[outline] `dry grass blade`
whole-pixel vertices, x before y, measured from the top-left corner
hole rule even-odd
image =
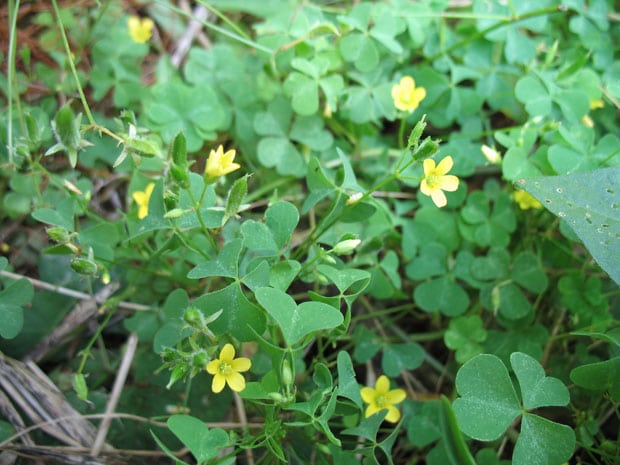
[[[91,446],[97,433],[95,427],[81,416],[69,403],[58,389],[52,382],[33,362],[23,363],[5,356],[0,352],[0,387],[5,394],[16,405],[35,423],[44,423],[60,417],[71,417],[61,422],[53,422],[41,425],[41,429],[58,440],[70,446]],[[15,425],[18,429],[21,425]]]

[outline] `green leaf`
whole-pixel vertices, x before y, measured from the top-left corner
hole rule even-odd
[[[541,116],[546,116],[551,112],[552,102],[551,98],[542,83],[537,79],[531,76],[523,76],[517,83],[515,89],[515,94],[518,100],[524,103],[527,111],[532,117]]]
[[[447,316],[456,316],[465,312],[469,305],[469,296],[462,288],[447,276],[440,277],[420,284],[415,288],[414,295],[415,302],[424,310],[428,312],[440,311]]]
[[[459,429],[455,414],[449,401],[445,395],[441,396],[440,422],[444,447],[449,458],[454,465],[476,465],[476,464]]]
[[[513,282],[499,287],[499,311],[502,316],[512,320],[516,320],[525,316],[533,310],[532,305],[520,289]]]
[[[471,359],[460,368],[456,377],[456,389],[461,397],[454,401],[453,407],[461,429],[466,434],[475,439],[485,441],[491,441],[500,437],[508,427],[521,413],[521,408],[507,369],[500,359],[494,355],[482,354]]]
[[[225,212],[224,221],[225,222],[230,218],[237,214],[244,199],[247,193],[247,182],[249,175],[245,175],[245,176],[238,178],[230,189],[228,195]]]
[[[40,208],[32,212],[32,217],[41,222],[50,224],[62,227],[69,231],[74,231],[75,227],[74,222],[74,200],[71,198],[66,198],[58,203],[54,208]]]
[[[220,449],[229,446],[230,442],[228,435],[224,430],[219,428],[213,429],[209,429],[203,422],[196,418],[188,415],[174,415],[168,419],[167,424],[169,428],[177,437],[190,451],[194,456],[198,463],[204,463],[209,460],[216,457],[220,454]]]
[[[276,255],[279,249],[268,226],[264,223],[252,220],[246,220],[241,226],[241,233],[243,237],[245,246],[250,250],[256,251],[265,254],[269,254]]]
[[[269,285],[282,291],[286,291],[293,281],[301,269],[301,264],[295,260],[285,260],[287,261],[278,262],[270,268]]]
[[[511,354],[510,361],[521,388],[522,400],[524,407],[531,410],[539,407],[548,406],[566,406],[570,400],[568,390],[565,386],[559,379],[545,376],[544,370],[538,361],[526,354],[519,352]]]
[[[284,83],[284,90],[291,98],[291,104],[294,111],[301,115],[311,115],[317,112],[319,106],[318,85],[316,81],[303,74],[296,72],[292,72],[287,78]]]
[[[352,32],[343,37],[340,43],[340,51],[342,55],[347,61],[354,62],[355,67],[362,72],[368,72],[373,70],[379,65],[379,52],[373,40],[368,35],[358,32]]]
[[[362,407],[362,401],[360,393],[360,388],[357,381],[355,371],[349,354],[345,351],[339,351],[337,358],[338,386],[337,393],[338,395],[352,400],[361,410]]]
[[[608,390],[612,399],[616,402],[620,401],[620,357],[615,357],[605,361],[588,364],[576,367],[570,373],[570,379],[576,384],[587,389],[598,391]]]
[[[340,311],[329,305],[318,302],[304,302],[298,306],[292,298],[281,290],[265,287],[256,290],[255,295],[259,303],[265,308],[267,312],[276,322],[281,329],[286,343],[289,347],[311,333],[319,330],[335,328],[343,322],[343,317]]]
[[[418,344],[414,342],[413,343],[391,344],[384,348],[381,364],[385,374],[390,377],[396,377],[400,375],[403,370],[413,370],[421,366],[425,358],[425,350]]]
[[[572,455],[575,445],[575,434],[570,427],[552,422],[539,416],[525,413],[521,423],[521,431],[513,453],[512,465],[561,465],[567,462]]]
[[[255,335],[263,332],[265,328],[265,317],[262,311],[255,305],[248,300],[243,291],[239,282],[234,282],[223,289],[207,294],[206,294],[194,301],[194,305],[202,310],[207,317],[223,309],[223,313],[218,318],[209,325],[214,334],[218,335],[225,334],[229,334],[241,341],[248,341],[255,340]]]
[[[11,339],[15,337],[19,334],[23,327],[24,320],[22,307],[31,301],[34,295],[33,286],[27,279],[19,279],[8,286],[0,292],[0,336],[6,339]],[[7,265],[5,257],[1,257],[4,264],[0,263],[0,269]]]
[[[217,276],[233,278],[238,278],[238,265],[240,254],[244,244],[243,239],[238,239],[227,242],[221,249],[216,260],[204,262],[197,265],[188,273],[187,277],[194,279],[200,279],[206,277],[213,277]]]
[[[620,167],[599,169],[586,173],[579,173],[563,176],[527,179],[523,179],[518,182],[548,209],[561,218],[565,219],[603,270],[605,270],[616,283],[620,285],[620,187]]]
[[[290,239],[299,221],[299,213],[296,207],[291,203],[284,201],[278,201],[269,206],[265,214],[265,222],[271,231],[272,236],[278,249],[281,249]]]
[[[456,351],[456,360],[460,363],[464,363],[475,356],[483,352],[481,343],[486,340],[487,333],[483,326],[482,319],[477,315],[463,316],[454,318],[450,321],[449,326],[444,335],[444,341],[447,347]]]
[[[542,293],[547,287],[548,283],[548,279],[541,266],[540,261],[537,256],[530,252],[521,252],[514,260],[512,267],[511,278],[517,283],[529,291],[537,293]]]

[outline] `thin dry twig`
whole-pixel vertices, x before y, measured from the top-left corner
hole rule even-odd
[[[54,285],[37,279],[6,271],[0,271],[0,277],[4,277],[17,280],[20,279],[27,279],[35,288],[53,292],[82,300],[92,300],[93,296],[89,294],[64,287],[58,285]],[[118,308],[129,310],[142,311],[152,310],[150,306],[122,301],[115,304]],[[106,300],[98,301],[95,295],[95,301],[98,303],[102,303]]]
[[[134,357],[138,342],[138,338],[136,333],[131,333],[128,339],[125,351],[113,388],[112,392],[107,404],[104,418],[100,425],[91,451],[93,456],[98,456],[101,451],[112,420],[112,415],[117,405]]]
[[[203,5],[199,5],[192,11],[192,17],[185,32],[178,42],[176,48],[171,57],[171,62],[174,67],[178,68],[188,52],[196,36],[200,35],[202,30],[202,22],[207,19],[209,12]],[[206,48],[210,48],[210,43],[208,43]],[[190,8],[187,4],[186,8]]]

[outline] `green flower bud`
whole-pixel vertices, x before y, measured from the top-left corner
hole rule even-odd
[[[198,329],[203,329],[205,326],[205,322],[203,313],[199,309],[191,307],[185,310],[183,318],[186,323],[191,326]]]
[[[65,228],[61,227],[51,227],[46,230],[48,237],[52,240],[59,243],[68,243],[71,239],[71,235]]]
[[[284,358],[281,371],[281,376],[282,382],[284,386],[288,387],[292,386],[294,376],[289,362],[286,358],[285,360]]]
[[[205,351],[201,351],[193,354],[192,359],[192,365],[195,367],[200,367],[204,368],[210,360],[210,358],[206,352]]]
[[[166,213],[164,216],[165,219],[176,219],[186,214],[186,210],[178,208],[174,208]]]
[[[180,166],[173,163],[170,168],[170,172],[174,180],[180,187],[185,189],[189,187],[189,177],[188,170],[187,166]]]
[[[96,275],[98,268],[97,264],[89,258],[76,257],[71,260],[70,265],[72,269],[76,272],[80,274],[92,276]]]
[[[272,392],[268,393],[268,396],[277,403],[282,403],[285,399],[283,395],[277,392]]]

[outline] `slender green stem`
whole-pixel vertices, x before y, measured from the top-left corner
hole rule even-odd
[[[15,73],[15,58],[17,41],[16,38],[16,26],[18,13],[20,4],[20,0],[15,0],[15,3],[9,1],[10,32],[7,69],[8,84],[7,88],[8,92],[8,112],[7,135],[8,151],[9,163],[12,164],[14,151],[13,142],[13,96]]]
[[[248,40],[251,40],[251,38],[233,22],[227,17],[218,10],[204,0],[197,0],[197,2],[206,8],[227,24],[229,26],[240,36]]]
[[[97,126],[97,124],[92,114],[81,84],[79,78],[72,55],[69,43],[66,35],[65,30],[57,4],[57,0],[52,0],[52,3],[57,22],[61,35],[63,43],[73,77],[76,83],[77,89],[85,112],[90,125]]]
[[[115,313],[116,311],[110,310],[85,348],[81,352],[82,356],[81,357],[80,364],[77,371],[78,374],[82,373],[90,353],[91,348],[98,339],[105,328],[107,324],[111,318]]]
[[[406,125],[406,119],[404,116],[400,121],[399,129],[398,134],[398,146],[400,149],[404,149],[405,145],[404,138],[405,129]]]
[[[194,195],[191,188],[186,189],[192,203],[194,210],[196,213],[197,217],[202,229],[214,250],[214,251],[218,252],[218,246],[209,229],[206,225],[200,211],[201,203],[196,200]]]
[[[520,16],[515,16],[508,18],[503,21],[494,24],[483,30],[471,35],[464,39],[439,52],[432,56],[425,59],[426,62],[432,62],[439,58],[467,45],[468,44],[483,37],[490,32],[512,24],[536,17],[556,13],[562,11],[556,6],[552,7],[544,8],[526,13]]]

